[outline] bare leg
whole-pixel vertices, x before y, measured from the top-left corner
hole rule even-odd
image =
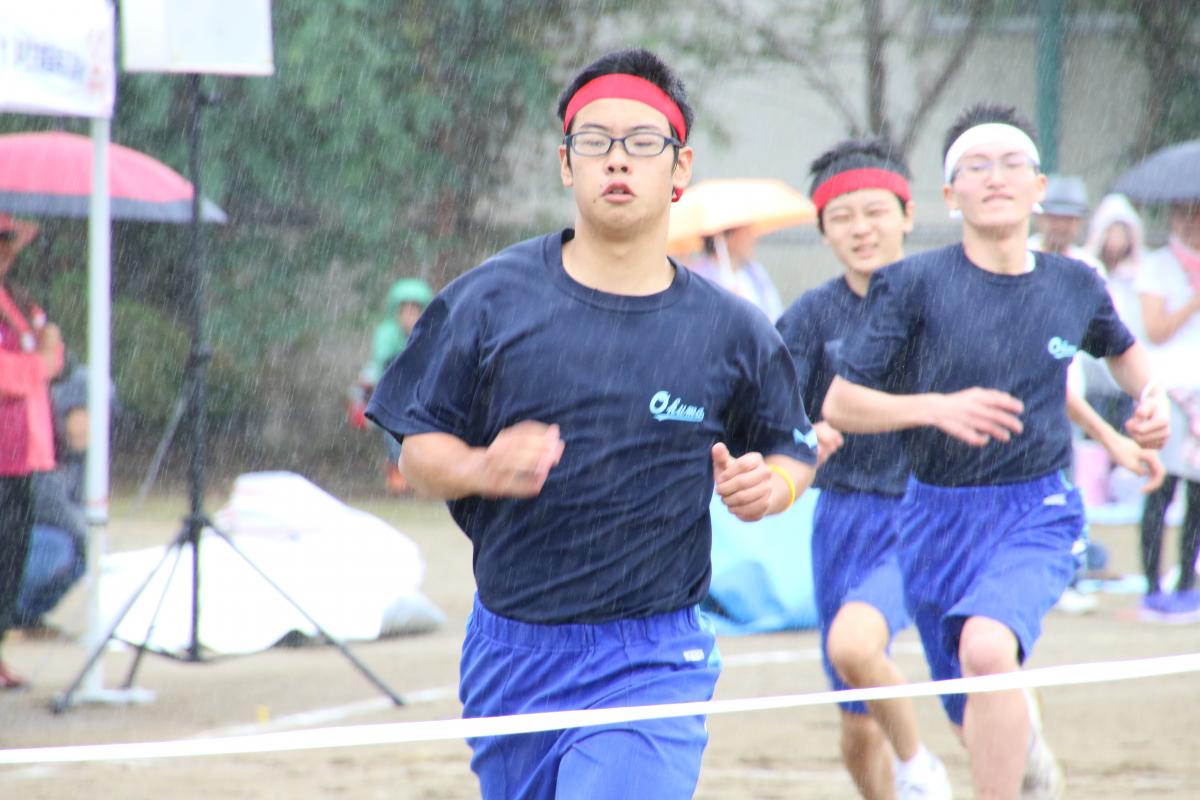
[[[871,800],[894,797],[893,753],[904,762],[918,754],[920,742],[913,706],[908,698],[868,702],[870,716],[842,714],[842,750],[844,762],[863,796]],[[841,608],[831,624],[827,644],[830,658],[841,679],[854,688],[903,685],[906,679],[885,651],[891,635],[885,619],[872,605],[851,601]]]
[[[895,796],[892,762],[892,750],[880,726],[872,716],[842,711],[841,716],[841,749],[843,760],[862,797],[866,800],[892,800]]]
[[[963,729],[964,739],[969,755],[976,800],[1015,800],[1019,795],[1031,733],[1029,711],[1022,690],[973,694],[967,701]],[[964,677],[1012,672],[1019,670],[1017,641],[1012,631],[998,621],[984,617],[971,617],[965,622],[960,639],[959,655]]]
[[[839,674],[846,683],[855,688],[904,685],[907,680],[885,651],[891,634],[885,620],[878,610],[866,603],[850,602],[841,608],[831,624],[828,640],[829,656]],[[920,739],[912,703],[908,698],[868,702],[868,707],[899,758],[904,762],[916,755],[920,746]]]

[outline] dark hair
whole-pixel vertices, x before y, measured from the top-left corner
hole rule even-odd
[[[570,100],[580,88],[595,78],[610,74],[628,74],[642,78],[654,84],[670,97],[679,108],[689,133],[692,128],[694,115],[687,98],[686,90],[682,81],[658,56],[647,50],[638,48],[615,51],[601,57],[586,67],[574,77],[560,96],[556,115],[563,121]],[[681,133],[672,126],[671,130],[677,136]]]
[[[884,169],[910,179],[911,175],[903,156],[891,141],[884,137],[843,140],[816,158],[810,165],[811,180],[809,194],[813,195],[819,186],[835,175],[854,169],[871,168]],[[817,225],[823,234],[823,208],[818,214]],[[896,195],[902,211],[905,207],[905,199]]]
[[[961,113],[946,133],[943,144],[943,160],[948,153],[951,146],[968,129],[985,123],[1000,123],[1010,125],[1025,132],[1036,145],[1038,141],[1034,125],[1027,119],[1019,114],[1014,106],[1003,106],[984,103],[979,103],[968,108]]]

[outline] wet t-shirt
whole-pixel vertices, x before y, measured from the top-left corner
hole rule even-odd
[[[1034,271],[1016,275],[1000,275],[983,270],[970,262],[959,244],[909,257],[874,274],[869,291],[866,323],[844,345],[839,374],[860,385],[892,391],[890,380],[900,378],[903,393],[949,393],[977,386],[1005,391],[1024,402],[1023,432],[1007,443],[994,441],[982,447],[969,446],[933,427],[914,428],[903,433],[914,475],[924,483],[947,486],[986,485],[1022,482],[1069,466],[1071,435],[1065,407],[1066,370],[1078,349],[1099,358],[1122,354],[1135,340],[1118,317],[1102,281],[1094,270],[1072,259],[1038,252]]]
[[[837,370],[837,365],[846,337],[863,326],[867,318],[867,302],[852,291],[843,277],[837,277],[805,293],[785,311],[776,325],[794,358],[805,408],[812,419],[818,419],[825,396]],[[843,445],[818,470],[814,484],[819,488],[848,492],[869,492],[888,495],[900,495],[904,493],[909,472],[907,458],[899,433],[861,435],[845,433]],[[898,375],[893,374],[884,379],[889,391],[900,391],[902,385]]]
[[[562,244],[574,234],[569,230],[516,244],[448,285],[423,312],[407,347],[385,373],[368,406],[367,415],[397,437],[443,431],[479,448],[490,444],[502,430],[526,419],[559,425],[566,449],[538,497],[530,499],[467,498],[448,502],[451,515],[473,543],[473,564],[480,600],[496,614],[534,623],[599,622],[672,611],[701,601],[709,584],[711,536],[708,507],[714,486],[710,447],[721,440],[735,453],[783,454],[813,464],[815,456],[791,358],[777,332],[758,309],[677,266],[670,287],[650,296],[621,296],[590,289],[572,279],[562,267]]]

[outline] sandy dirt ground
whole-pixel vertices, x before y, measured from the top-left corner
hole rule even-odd
[[[4,649],[6,660],[34,682],[30,691],[0,694],[0,748],[176,739],[259,731],[451,718],[459,714],[455,693],[457,654],[472,592],[469,546],[439,504],[376,500],[357,504],[389,520],[419,543],[429,565],[425,591],[447,613],[448,623],[434,634],[353,645],[353,651],[410,704],[397,709],[333,647],[279,648],[261,654],[194,664],[148,655],[137,671],[135,684],[156,694],[151,703],[124,707],[81,705],[55,716],[48,707],[82,667],[85,651],[72,637],[50,640],[11,635]],[[467,798],[478,795],[465,744],[456,741],[328,749],[288,753],[62,765],[0,766],[0,797],[28,800],[226,798]],[[1182,800],[1200,796],[1200,676],[1194,675],[1048,689],[1042,692],[1047,734],[1068,775],[1068,798],[1154,798]],[[697,794],[701,798],[847,798],[856,796],[838,761],[836,713],[828,706],[711,717],[711,737]],[[1134,619],[1135,595],[1102,595],[1100,611],[1085,617],[1052,613],[1031,667],[1200,652],[1200,625],[1159,626]],[[814,631],[721,639],[727,666],[718,688],[719,699],[824,691]],[[183,510],[177,499],[159,499],[137,510],[115,506],[109,538],[112,551],[165,543],[172,538]],[[946,761],[959,798],[971,796],[965,754],[947,727],[937,701],[921,699],[916,704],[926,742]],[[1130,528],[1107,528],[1094,532],[1111,550],[1114,570],[1135,572],[1136,535]],[[915,635],[907,631],[897,643],[897,660],[912,680],[928,677]],[[68,633],[84,628],[82,592],[74,592],[54,617]],[[106,686],[120,686],[130,665],[129,653],[116,651],[104,656]]]

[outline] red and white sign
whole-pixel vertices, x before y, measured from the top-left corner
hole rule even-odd
[[[114,15],[112,5],[106,0],[0,0],[0,111],[36,114],[81,116],[110,119],[113,109],[116,81],[114,51]]]

